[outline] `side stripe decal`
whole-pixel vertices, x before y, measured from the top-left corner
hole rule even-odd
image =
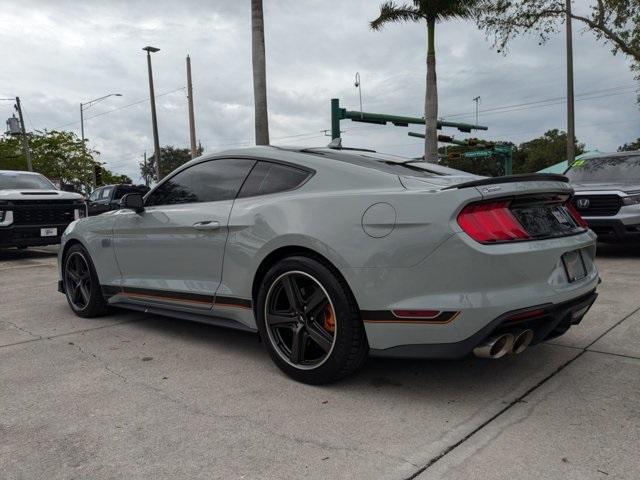
[[[181,292],[130,287],[123,287],[108,285],[101,285],[102,294],[107,299],[116,295],[120,295],[134,299],[138,299],[142,300],[147,299],[165,301],[184,304],[195,304],[248,309],[252,309],[252,302],[250,299],[228,296],[216,296],[186,292]]]

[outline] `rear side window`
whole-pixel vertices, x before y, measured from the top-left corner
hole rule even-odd
[[[310,175],[310,172],[292,166],[260,161],[254,168],[245,182],[239,194],[239,198],[261,195],[286,191],[294,189],[301,185]]]
[[[150,194],[146,201],[146,205],[165,205],[217,201],[234,199],[247,175],[255,163],[255,160],[239,159],[221,159],[199,163],[180,172],[164,182]]]

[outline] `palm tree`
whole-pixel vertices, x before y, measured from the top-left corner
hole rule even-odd
[[[469,18],[474,15],[476,6],[480,3],[479,0],[413,0],[412,4],[398,4],[392,1],[385,2],[381,5],[379,17],[369,23],[373,30],[381,30],[386,23],[401,22],[426,22],[427,30],[427,63],[425,109],[425,158],[428,162],[437,163],[438,159],[437,121],[438,113],[438,101],[435,51],[435,23],[458,18]]]
[[[253,78],[255,113],[255,136],[257,145],[269,145],[269,136],[267,106],[266,79],[265,44],[264,37],[264,18],[263,13],[262,0],[251,0],[252,51]]]

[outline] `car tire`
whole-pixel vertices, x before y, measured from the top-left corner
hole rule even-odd
[[[77,316],[86,318],[97,317],[108,313],[108,305],[103,297],[99,280],[94,265],[88,252],[81,244],[76,244],[70,247],[64,258],[62,275],[67,300],[71,308]]]
[[[323,384],[333,382],[350,374],[359,368],[366,360],[369,347],[358,307],[347,284],[336,272],[319,260],[304,256],[292,256],[281,260],[270,268],[261,283],[256,301],[256,318],[261,339],[278,367],[293,379],[308,384]],[[298,309],[291,306],[289,292],[297,289],[298,294],[291,294],[300,300]],[[327,299],[321,300],[323,294]],[[289,317],[291,322],[285,323]]]

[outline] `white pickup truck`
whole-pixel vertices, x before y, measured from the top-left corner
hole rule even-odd
[[[31,246],[38,246],[56,244],[60,243],[60,238],[63,232],[72,221],[86,216],[86,205],[83,197],[79,194],[57,190],[53,183],[41,174],[30,172],[0,170],[0,248],[9,247],[25,248]]]

